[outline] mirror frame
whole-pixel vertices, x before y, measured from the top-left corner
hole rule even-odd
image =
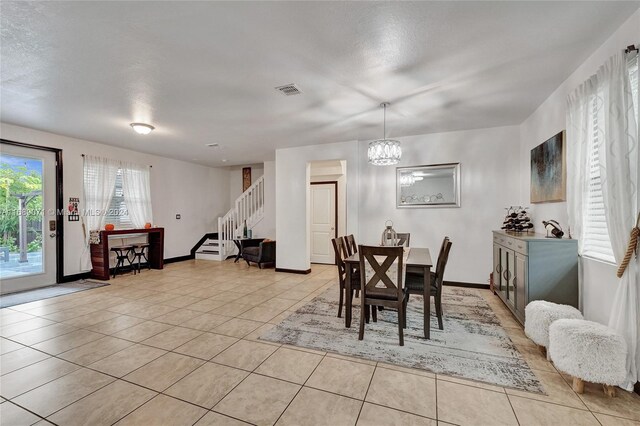
[[[396,208],[456,208],[461,206],[461,181],[460,177],[461,173],[461,164],[459,163],[449,163],[426,165],[399,167],[396,168]],[[400,177],[402,173],[409,169],[420,170],[449,169],[453,169],[454,185],[454,202],[436,203],[427,203],[405,204],[401,204],[401,190]]]

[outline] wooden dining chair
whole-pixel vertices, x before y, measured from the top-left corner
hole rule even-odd
[[[410,245],[410,233],[397,233],[398,244],[396,245],[400,246],[409,247]]]
[[[372,306],[373,310],[371,314],[373,322],[377,321],[376,305],[396,309],[398,314],[399,345],[404,346],[403,328],[406,328],[406,305],[408,296],[403,287],[403,257],[404,251],[402,247],[388,247],[359,245],[360,276],[360,292],[361,312],[367,313]],[[363,340],[366,317],[361,313],[359,335],[359,340]],[[391,268],[394,264],[398,267],[394,274]],[[369,272],[369,266],[373,272]]]
[[[430,297],[434,297],[435,306],[439,329],[443,331],[442,306],[442,290],[444,273],[452,244],[447,236],[443,240],[437,262],[435,271],[430,274]],[[414,271],[407,271],[406,278],[406,288],[408,294],[424,295],[424,277],[423,273],[418,273]]]
[[[351,294],[346,295],[346,265],[344,261],[344,253],[346,253],[346,249],[344,245],[344,241],[342,237],[331,239],[335,254],[336,264],[338,269],[339,285],[340,294],[339,297],[339,302],[338,317],[341,317],[344,300],[345,295],[352,298],[353,294],[360,287],[360,277],[358,271],[353,271],[351,275]]]

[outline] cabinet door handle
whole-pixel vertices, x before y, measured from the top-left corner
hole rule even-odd
[[[496,271],[499,275],[502,271],[502,267],[499,263],[496,267]]]
[[[505,270],[502,275],[503,278],[507,281],[508,281],[507,275],[508,271],[506,270]]]
[[[513,280],[513,285],[516,286],[517,284],[517,277],[514,277]]]

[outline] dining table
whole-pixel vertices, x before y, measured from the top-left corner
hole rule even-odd
[[[404,261],[405,273],[409,271],[423,274],[424,278],[424,335],[426,339],[430,339],[430,297],[431,299],[430,288],[431,284],[430,271],[433,265],[429,249],[427,248],[412,247],[407,249],[408,253]],[[345,288],[347,297],[346,298],[345,327],[349,328],[351,326],[352,314],[351,279],[352,274],[360,270],[360,258],[358,253],[353,254],[344,260],[346,272]]]

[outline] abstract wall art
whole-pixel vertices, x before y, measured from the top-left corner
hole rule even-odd
[[[531,150],[531,178],[530,203],[560,202],[566,200],[566,170],[565,137],[565,131],[562,131]]]

